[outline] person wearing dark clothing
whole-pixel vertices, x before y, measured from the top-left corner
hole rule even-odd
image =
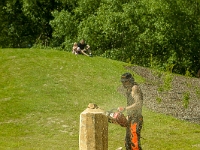
[[[77,53],[80,54],[82,54],[87,56],[91,56],[91,52],[90,47],[88,44],[87,45],[83,39],[78,43]]]

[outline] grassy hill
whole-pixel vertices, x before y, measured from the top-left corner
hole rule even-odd
[[[51,50],[27,49],[0,49],[0,149],[20,149],[27,150],[31,149],[50,150],[78,150],[79,126],[79,114],[86,109],[89,103],[95,103],[103,109],[108,110],[126,105],[126,98],[117,92],[117,88],[121,85],[120,80],[120,75],[125,72],[124,66],[128,64],[99,57],[94,57],[76,56],[68,52]],[[161,114],[155,113],[144,107],[143,115],[144,115],[144,127],[142,131],[142,146],[144,150],[169,150],[173,149],[180,150],[195,150],[200,149],[200,126],[198,125],[178,120],[172,117]],[[109,126],[109,150],[114,150],[119,147],[124,145],[125,128],[111,124]],[[135,76],[137,82],[142,82],[142,78],[136,75]]]

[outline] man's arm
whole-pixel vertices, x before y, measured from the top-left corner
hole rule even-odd
[[[143,102],[143,95],[141,90],[139,86],[138,85],[134,85],[132,88],[132,93],[131,94],[135,101],[136,102],[131,105],[126,107],[126,110],[137,110],[142,108]]]
[[[91,48],[90,47],[87,43],[86,48],[87,49]]]

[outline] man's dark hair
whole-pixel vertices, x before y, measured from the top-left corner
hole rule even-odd
[[[134,82],[134,79],[131,73],[124,73],[121,77],[121,82],[129,81]]]

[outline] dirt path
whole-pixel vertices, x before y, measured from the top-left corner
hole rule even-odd
[[[139,75],[143,77],[147,81],[143,84],[139,84],[143,92],[144,96],[144,105],[148,108],[156,112],[165,113],[163,114],[171,115],[179,119],[184,120],[195,123],[200,124],[200,79],[196,78],[182,77],[184,76],[175,75],[163,74],[150,70],[150,69],[138,66],[135,66],[131,67],[127,67],[128,70],[131,70],[135,72]]]

